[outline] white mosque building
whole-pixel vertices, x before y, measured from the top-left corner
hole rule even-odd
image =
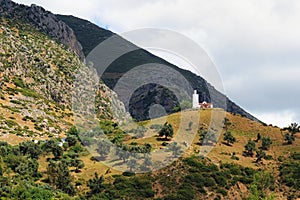
[[[213,108],[213,104],[212,103],[208,103],[205,101],[204,101],[201,103],[199,103],[199,93],[198,95],[197,90],[194,90],[194,92],[192,100],[192,108],[195,109],[200,109]]]

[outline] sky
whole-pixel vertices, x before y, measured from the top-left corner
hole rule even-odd
[[[217,67],[223,82],[226,95],[240,106],[264,122],[282,127],[286,126],[292,122],[300,122],[300,77],[300,28],[299,24],[300,18],[300,1],[296,0],[238,0],[146,0],[84,0],[16,0],[16,2],[28,5],[33,3],[42,6],[47,10],[57,14],[67,14],[86,19],[114,32],[121,33],[141,28],[157,28],[175,31],[188,37],[204,48]]]

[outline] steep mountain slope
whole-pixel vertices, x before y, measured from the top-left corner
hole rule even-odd
[[[29,7],[24,5],[18,4],[10,0],[0,0],[0,17],[5,17],[25,20],[36,28],[49,35],[56,40],[65,45],[72,50],[75,51],[78,56],[82,59],[84,58],[84,54],[83,54],[81,45],[77,40],[74,34],[73,30],[64,23],[58,19],[57,19],[55,15],[41,7],[34,5],[34,4]]]
[[[58,43],[50,37],[42,33],[30,24],[15,18],[6,18],[2,17],[0,23],[0,98],[0,133],[4,134],[8,133],[31,137],[57,136],[63,134],[74,122],[71,101],[74,90],[74,83],[76,76],[77,70],[84,69],[83,65],[76,54],[70,51],[62,44]],[[100,89],[96,99],[96,105],[98,109],[98,116],[105,119],[112,119],[111,102],[118,103],[115,94],[108,89],[104,84],[100,84]]]
[[[213,99],[215,107],[219,107],[224,109],[229,112],[239,114],[257,122],[257,119],[237,105],[224,95],[218,91],[203,78],[189,71],[180,68],[140,48],[137,50],[126,54],[115,60],[108,68],[102,77],[103,80],[112,90],[116,84],[123,74],[124,74],[137,66],[149,63],[162,64],[170,67],[176,70],[186,78],[194,89],[197,89],[200,93],[200,101],[206,101],[210,102]],[[155,84],[148,84],[136,90],[131,99],[129,106],[126,107],[133,117],[138,120],[143,120],[148,119],[149,107],[154,104],[160,104],[165,107],[167,113],[172,113],[175,107],[177,107],[183,102],[178,102],[174,97],[170,96],[167,98],[156,98],[164,96],[165,97],[166,90],[167,89]],[[117,37],[117,35],[107,30],[101,28],[85,20],[70,16],[57,15],[58,18],[62,20],[72,28],[83,47],[84,55],[88,55],[90,51],[103,41],[113,35]],[[126,48],[126,46],[131,47],[135,45],[120,37],[118,37],[119,43],[117,46],[110,48]],[[225,99],[227,105],[223,105],[224,99]],[[190,94],[194,91],[186,91]]]

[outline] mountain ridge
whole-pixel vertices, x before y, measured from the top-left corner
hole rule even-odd
[[[210,102],[213,98],[216,102],[211,102],[217,107],[222,108],[229,112],[241,115],[255,121],[261,121],[243,109],[223,94],[218,91],[203,78],[187,70],[179,68],[179,67],[160,58],[141,48],[137,47],[137,50],[120,57],[109,66],[107,70],[108,73],[104,73],[102,77],[103,80],[112,90],[121,76],[136,66],[149,63],[156,63],[168,66],[178,71],[189,81],[192,87],[202,93],[204,95],[200,95],[200,101],[206,101]],[[112,32],[102,28],[86,20],[69,15],[70,16],[62,15],[55,15],[60,19],[70,26],[74,31],[80,42],[83,47],[83,51],[86,56],[99,44],[111,36],[115,36],[119,37],[119,40],[124,46],[129,45],[135,45]],[[153,94],[150,98],[145,98],[143,102],[153,102],[147,105],[139,105],[139,107],[135,105],[141,100],[142,96],[144,96],[150,91],[156,91],[154,94],[162,96],[165,91],[158,86],[145,86],[147,87],[143,91],[139,91],[133,94],[132,103],[126,108],[135,119],[142,120],[149,119],[148,114],[149,108],[153,103],[157,103],[167,108],[166,111],[168,114],[172,113],[174,107],[179,106],[180,102],[175,102],[175,100],[167,102],[162,100],[155,101]],[[110,74],[116,74],[117,78],[111,78]],[[226,106],[222,105],[224,97],[226,100]],[[187,91],[192,95],[193,91]]]

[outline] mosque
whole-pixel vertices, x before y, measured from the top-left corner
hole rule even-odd
[[[213,104],[211,103],[207,103],[209,102],[204,101],[201,103],[199,103],[199,93],[198,95],[197,90],[194,90],[194,92],[192,100],[192,108],[195,109],[202,109],[213,108]]]

